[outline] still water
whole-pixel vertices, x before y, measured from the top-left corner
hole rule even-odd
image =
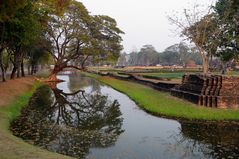
[[[30,101],[28,106],[22,110],[22,114],[11,125],[11,129],[15,135],[22,138],[28,142],[43,148],[59,153],[78,158],[95,159],[195,159],[201,159],[206,158],[210,159],[233,158],[239,158],[239,127],[237,124],[213,123],[197,123],[190,121],[181,121],[171,120],[153,116],[143,111],[130,99],[125,95],[95,80],[79,74],[71,74],[57,77],[66,81],[66,82],[51,85],[51,88],[44,86],[38,89]]]

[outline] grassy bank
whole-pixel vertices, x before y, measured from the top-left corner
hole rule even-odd
[[[239,120],[239,110],[226,110],[200,107],[183,100],[173,97],[168,93],[160,92],[149,87],[135,83],[126,81],[119,80],[109,77],[104,77],[96,75],[90,74],[86,75],[98,80],[127,95],[133,100],[142,108],[147,111],[158,115],[176,118],[192,119],[203,120]]]
[[[182,79],[182,78],[185,73],[186,72],[175,72],[173,73],[142,73],[139,75],[143,75],[147,77],[158,77],[168,79]]]
[[[49,152],[47,151],[31,145],[16,137],[12,135],[11,131],[9,130],[10,122],[20,114],[21,108],[25,106],[28,102],[30,98],[35,90],[39,85],[39,83],[35,83],[30,91],[24,93],[16,98],[16,100],[10,103],[10,104],[3,107],[0,107],[0,151],[0,159],[41,159],[57,159],[62,158],[60,159],[69,158],[64,156],[55,153]]]

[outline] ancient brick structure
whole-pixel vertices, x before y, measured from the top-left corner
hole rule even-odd
[[[190,101],[196,104],[208,107],[223,108],[229,108],[238,109],[239,107],[239,77],[231,76],[209,75],[184,75],[182,82],[182,84],[177,86],[171,89],[171,94],[180,98],[182,98]]]

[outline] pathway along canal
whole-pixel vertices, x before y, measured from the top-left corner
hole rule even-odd
[[[153,116],[143,111],[130,99],[125,95],[95,80],[79,74],[72,74],[57,77],[66,81],[52,86],[52,90],[45,86],[39,88],[30,101],[28,106],[23,109],[21,116],[16,119],[11,125],[11,129],[15,135],[22,138],[26,141],[33,144],[55,152],[78,158],[95,159],[180,159],[225,158],[239,158],[239,128],[237,125],[221,123],[206,123],[180,122]],[[84,90],[85,92],[79,91]]]

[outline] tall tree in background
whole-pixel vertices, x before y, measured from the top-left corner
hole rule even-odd
[[[20,77],[20,68],[22,71],[22,75],[24,75],[23,62],[23,60],[26,54],[27,46],[33,41],[37,39],[41,31],[41,25],[38,12],[37,11],[34,7],[34,3],[30,0],[26,0],[26,2],[25,6],[18,11],[13,22],[11,23],[10,24],[9,29],[9,33],[8,37],[10,38],[9,45],[9,46],[12,50],[14,53],[13,66],[14,66],[12,71],[11,78],[15,78],[15,75],[17,71],[17,77]]]
[[[6,81],[5,70],[3,63],[3,50],[7,48],[9,40],[9,35],[10,31],[9,28],[16,18],[15,17],[16,15],[19,11],[21,9],[26,5],[26,1],[24,0],[16,1],[18,0],[11,0],[7,1],[1,1],[0,4],[0,65],[2,76],[2,80],[5,81]]]
[[[178,45],[178,49],[179,47],[178,51],[180,56],[180,63],[185,69],[186,67],[186,63],[190,60],[192,60],[192,55],[191,57],[192,53],[191,50],[187,44],[183,42],[180,42]]]
[[[216,53],[216,51],[218,44],[218,38],[220,34],[220,30],[217,26],[217,21],[214,17],[212,13],[213,13],[212,6],[210,6],[205,10],[203,14],[198,5],[195,5],[191,10],[187,9],[184,9],[184,17],[182,18],[176,16],[172,17],[169,17],[169,20],[174,24],[181,29],[182,33],[182,35],[187,37],[190,41],[194,43],[200,53],[203,64],[203,73],[206,74],[209,72],[209,57],[214,54]]]
[[[35,7],[38,1],[24,0],[11,0],[9,1],[1,1],[0,6],[1,9],[0,14],[0,30],[1,34],[0,51],[2,55],[2,49],[8,50],[9,54],[13,54],[9,57],[12,57],[11,61],[13,65],[13,69],[11,75],[11,79],[15,78],[16,72],[18,77],[20,77],[20,68],[22,73],[22,76],[24,76],[24,65],[23,61],[27,51],[28,45],[32,42],[37,39],[42,30],[42,25],[41,20],[45,18],[41,18],[41,8]],[[0,60],[0,64],[2,69],[3,78],[5,77],[4,72],[5,72],[4,68],[2,64],[2,60]],[[0,59],[2,59],[2,56],[0,56]]]
[[[233,60],[238,59],[239,53],[239,1],[237,0],[220,0],[216,3],[215,10],[215,18],[216,16],[218,22],[218,26],[221,30],[221,32],[219,40],[219,48],[217,52],[217,56],[220,57],[223,66],[222,73],[225,73],[227,63]]]

